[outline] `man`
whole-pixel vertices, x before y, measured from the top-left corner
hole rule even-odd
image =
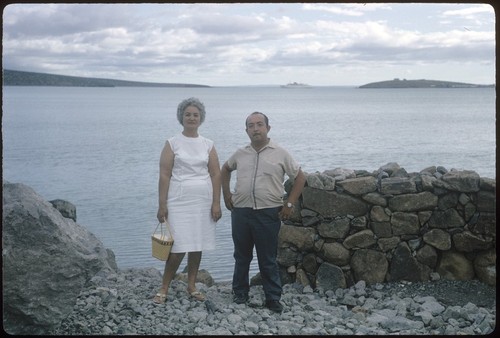
[[[278,244],[278,235],[282,220],[287,220],[293,212],[294,206],[302,192],[306,179],[299,166],[287,151],[270,140],[267,135],[270,130],[269,122],[267,116],[259,112],[254,112],[246,119],[246,132],[250,138],[251,144],[237,150],[224,164],[221,171],[222,186],[225,205],[231,212],[235,265],[232,285],[234,296],[233,301],[240,304],[248,302],[249,282],[249,269],[253,256],[253,249],[255,245],[266,300],[265,306],[275,312],[281,313],[283,308],[280,302],[282,290],[278,264],[276,260]],[[293,187],[286,201],[283,202],[285,173],[294,180]],[[231,172],[237,170],[236,184],[234,194],[230,190]]]

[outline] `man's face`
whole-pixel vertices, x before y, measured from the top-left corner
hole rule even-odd
[[[248,117],[246,123],[246,131],[249,137],[252,142],[262,142],[267,141],[267,134],[270,129],[270,127],[266,125],[265,119],[262,114],[253,114]]]

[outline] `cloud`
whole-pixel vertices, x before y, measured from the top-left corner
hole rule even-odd
[[[373,11],[381,9],[391,9],[390,5],[384,4],[373,4],[353,3],[349,4],[341,4],[329,5],[323,4],[319,5],[317,4],[304,4],[303,7],[304,10],[313,11],[319,11],[346,16],[352,16],[356,17],[363,16],[367,12]]]
[[[43,4],[39,5],[11,5],[6,7],[4,13],[4,32],[10,38],[20,38],[28,36],[33,37],[60,36],[69,35],[77,33],[93,32],[102,29],[114,27],[119,27],[125,23],[131,22],[131,16],[124,8],[114,5],[68,5]]]
[[[76,5],[32,4],[8,5],[4,11],[3,68],[51,72],[70,75],[118,78],[137,80],[164,81],[167,76],[179,83],[188,78],[191,83],[201,75],[210,82],[210,77],[238,82],[258,74],[276,74],[281,77],[293,72],[309,75],[328,71],[345,72],[348,80],[351,68],[368,65],[382,69],[386,66],[418,64],[421,69],[427,65],[465,62],[478,65],[493,64],[495,47],[494,16],[490,6],[472,5],[457,6],[378,4],[151,4],[147,5],[83,4]],[[273,75],[270,80],[284,82]]]
[[[492,6],[487,4],[483,4],[481,5],[473,6],[459,9],[449,10],[444,11],[442,15],[445,16],[457,16],[462,17],[468,19],[476,19],[477,15],[478,14],[485,13],[490,14],[494,14],[494,10]]]

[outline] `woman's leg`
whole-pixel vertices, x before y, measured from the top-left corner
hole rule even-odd
[[[189,252],[188,255],[188,283],[187,290],[191,295],[191,293],[196,291],[196,284],[195,286],[197,275],[201,261],[202,254],[201,250],[197,252]]]
[[[167,262],[165,263],[165,267],[163,275],[162,286],[158,293],[165,295],[164,299],[166,299],[166,294],[167,296],[169,286],[175,275],[186,253],[170,253]],[[163,302],[159,296],[155,296],[154,301],[157,302]]]

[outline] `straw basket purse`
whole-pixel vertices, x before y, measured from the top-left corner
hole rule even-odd
[[[165,261],[168,259],[170,252],[174,242],[173,236],[172,236],[169,223],[166,220],[165,223],[159,223],[151,237],[152,241],[152,256],[160,260]]]

